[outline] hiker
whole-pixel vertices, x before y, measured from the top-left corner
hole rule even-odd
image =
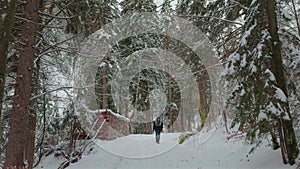
[[[156,117],[158,118],[153,122],[153,131],[155,131],[156,137],[156,143],[159,144],[160,138],[160,133],[162,132],[163,128],[163,124],[160,119],[160,117]]]

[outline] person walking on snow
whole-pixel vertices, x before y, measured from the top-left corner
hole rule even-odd
[[[160,138],[160,133],[162,132],[163,128],[163,124],[160,119],[160,117],[156,117],[158,118],[153,122],[153,131],[155,131],[156,137],[156,143],[159,144]]]

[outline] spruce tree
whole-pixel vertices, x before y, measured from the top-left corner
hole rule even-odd
[[[41,7],[41,1],[28,1],[24,7],[24,16],[26,20],[22,22],[21,31],[22,37],[20,41],[18,52],[19,56],[19,64],[17,72],[16,84],[14,94],[13,104],[11,117],[11,121],[6,152],[6,156],[4,168],[9,168],[15,166],[18,168],[22,168],[24,167],[32,169],[33,167],[33,155],[34,144],[31,136],[35,131],[31,130],[35,124],[31,123],[30,102],[30,98],[32,89],[32,85],[34,64],[34,60],[37,53],[36,42],[37,38],[40,19],[38,12]],[[28,164],[28,166],[24,163],[26,161]],[[29,20],[33,22],[29,22]]]
[[[300,143],[300,115],[298,110],[300,109],[300,58],[300,35],[299,16],[300,9],[299,5],[300,1],[298,0],[293,0],[291,1],[282,1],[278,2],[278,22],[280,30],[280,37],[282,41],[282,47],[283,53],[282,51],[283,62],[285,66],[286,71],[285,72],[287,80],[287,83],[290,109],[291,115],[293,119],[295,130],[298,141],[298,146]]]
[[[292,123],[292,118],[290,114],[287,89],[285,76],[283,71],[281,43],[279,39],[277,19],[275,12],[275,1],[269,0],[266,2],[263,0],[252,1],[251,5],[248,10],[246,15],[245,24],[243,27],[243,35],[236,51],[229,56],[224,72],[228,80],[229,92],[228,103],[235,107],[234,120],[233,125],[239,125],[240,130],[245,129],[247,132],[247,139],[250,143],[259,145],[270,134],[275,148],[278,148],[277,139],[279,139],[284,163],[294,164],[295,159],[298,155],[298,150],[294,131]]]

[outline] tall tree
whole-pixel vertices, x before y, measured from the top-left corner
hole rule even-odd
[[[6,77],[7,56],[9,49],[9,43],[11,38],[11,34],[14,23],[15,7],[16,9],[17,0],[7,1],[9,0],[5,0],[0,3],[0,55],[0,152],[3,152],[1,151],[2,141],[2,132],[3,134],[2,127],[2,110],[4,93]],[[0,159],[1,161],[1,156]]]
[[[31,122],[30,107],[30,98],[32,90],[31,88],[32,84],[32,77],[35,55],[36,57],[36,40],[40,19],[38,12],[41,6],[41,0],[28,0],[24,5],[24,16],[23,21],[21,27],[21,34],[22,34],[18,50],[19,56],[19,65],[17,70],[17,74],[15,90],[12,112],[11,117],[11,122],[6,153],[6,159],[4,167],[5,168],[12,166],[19,168],[24,167],[32,168],[33,160],[33,154],[28,153],[33,149],[32,144],[27,144],[31,141],[30,138],[31,132],[35,132],[30,130],[34,124],[30,123]],[[28,164],[30,166],[25,166]]]
[[[299,4],[300,2],[299,0],[293,0],[291,1],[282,1],[278,2],[277,7],[279,10],[278,21],[280,37],[282,41],[282,56],[285,70],[286,77],[288,82],[287,85],[289,100],[290,113],[293,119],[294,126],[296,135],[298,140],[298,146],[300,143],[300,116],[299,112],[300,106],[300,61],[300,40],[299,23],[300,21],[298,16],[300,8]]]
[[[272,140],[274,144],[274,148],[278,148],[277,139],[279,138],[284,163],[294,164],[299,152],[297,146],[292,118],[290,114],[287,89],[285,76],[282,61],[282,51],[281,44],[278,33],[278,25],[275,7],[276,3],[275,0],[253,0],[247,12],[245,23],[243,30],[244,33],[238,48],[234,53],[230,55],[224,71],[229,82],[230,92],[228,103],[231,103],[236,108],[235,113],[234,121],[233,125],[239,124],[239,129],[247,129],[247,139],[253,144],[259,145],[264,138],[269,134],[272,136]]]
[[[267,0],[264,5],[266,6],[266,13],[268,20],[267,24],[269,25],[269,30],[271,38],[272,58],[273,64],[271,70],[274,74],[277,82],[277,86],[283,91],[284,95],[288,96],[287,81],[285,76],[282,58],[282,51],[281,42],[279,38],[278,29],[277,17],[276,12],[276,0]],[[297,145],[293,126],[292,117],[290,113],[289,104],[288,99],[283,103],[283,106],[289,118],[289,119],[282,118],[277,120],[280,120],[281,124],[280,124],[283,130],[282,137],[280,134],[280,139],[285,147],[281,148],[282,152],[286,148],[287,157],[290,164],[294,164],[299,152],[298,148],[297,150]],[[281,129],[279,128],[279,134]]]
[[[7,60],[8,48],[11,37],[11,33],[14,23],[14,17],[16,5],[17,1],[15,0],[10,1],[6,0],[4,0],[0,5],[1,12],[0,13],[1,17],[0,22],[0,98],[1,102],[0,109],[0,114],[2,110],[2,102],[4,91],[5,84],[6,66]]]

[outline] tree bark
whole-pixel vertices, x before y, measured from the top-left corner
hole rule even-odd
[[[17,0],[13,0],[8,3],[8,0],[4,0],[1,4],[1,8],[4,9],[0,14],[1,18],[3,16],[5,17],[0,19],[0,98],[1,102],[0,107],[0,114],[1,116],[2,107],[2,103],[4,92],[5,83],[6,67],[7,60],[8,48],[11,36],[11,31],[14,24],[14,20],[15,10],[17,2]],[[7,6],[6,7],[6,8],[3,7]]]
[[[2,112],[3,101],[4,95],[6,71],[7,60],[8,48],[10,40],[11,31],[14,24],[14,20],[15,10],[17,2],[17,0],[11,0],[9,4],[8,1],[8,0],[1,1],[0,8],[3,9],[0,13],[1,18],[0,19],[0,152],[2,152],[1,146],[2,140]],[[0,161],[2,161],[1,157],[1,153],[0,156]],[[4,6],[6,6],[6,9],[4,9]],[[4,18],[1,17],[4,16]]]
[[[32,144],[28,145],[26,144],[30,141],[28,137],[31,133],[31,129],[33,125],[32,122],[29,109],[30,103],[30,99],[32,88],[32,76],[36,51],[36,37],[38,29],[38,24],[40,20],[38,13],[41,4],[40,0],[27,0],[25,6],[25,18],[22,24],[21,29],[21,42],[18,49],[19,55],[19,65],[17,70],[17,74],[15,90],[12,109],[11,122],[8,140],[6,155],[6,160],[4,166],[6,168],[12,166],[19,168],[26,167],[30,169],[32,168],[32,164],[25,164],[32,160],[34,154],[28,154],[29,149],[31,149]]]
[[[277,21],[276,8],[275,9],[276,4],[275,0],[266,0],[265,3],[266,12],[268,17],[268,28],[271,36],[272,56],[273,63],[272,66],[273,67],[272,72],[273,72],[277,82],[278,87],[282,90],[287,97],[288,97],[285,74],[284,73],[284,69],[282,61],[282,57],[281,44],[279,37],[278,30],[278,25]],[[282,126],[282,139],[284,142],[286,147],[285,148],[287,152],[288,160],[289,164],[293,165],[299,153],[299,150],[298,150],[296,138],[293,126],[292,118],[290,113],[288,100],[284,104],[283,102],[286,112],[291,120],[284,119],[280,119]]]

